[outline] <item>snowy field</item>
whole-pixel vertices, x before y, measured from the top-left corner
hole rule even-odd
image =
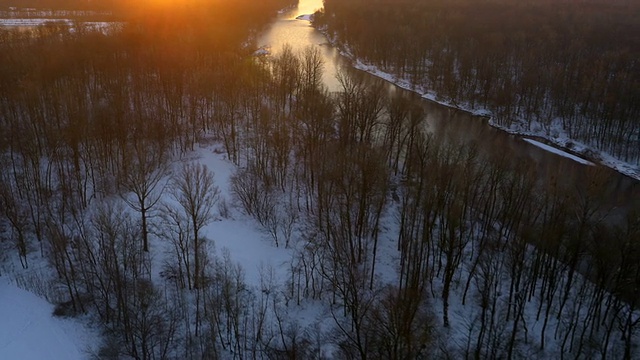
[[[41,298],[8,282],[6,277],[0,277],[0,359],[33,360],[49,359],[54,360],[76,360],[88,358],[91,350],[98,342],[95,332],[76,320],[52,317],[54,306]]]
[[[278,279],[286,275],[292,255],[292,250],[274,246],[267,234],[261,231],[258,224],[251,218],[232,208],[230,212],[230,216],[226,219],[217,214],[214,221],[204,229],[206,238],[212,240],[211,250],[219,255],[227,249],[231,255],[232,260],[240,264],[244,269],[248,285],[259,287],[261,276],[261,270],[269,268],[274,269]],[[218,144],[211,145],[199,147],[187,158],[187,162],[203,164],[214,173],[215,185],[219,188],[221,199],[229,204],[233,202],[230,186],[230,178],[238,169],[222,155]],[[166,193],[163,202],[172,202]],[[181,163],[175,163],[174,171],[178,169]]]
[[[71,19],[34,18],[0,18],[0,27],[7,27],[30,28],[45,25],[50,23],[64,25],[73,28],[77,22]],[[111,28],[118,25],[120,23],[110,22],[82,22],[78,22],[83,25],[85,29],[88,29],[96,31],[106,31]]]

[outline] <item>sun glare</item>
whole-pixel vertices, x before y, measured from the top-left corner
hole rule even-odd
[[[164,7],[178,8],[185,7],[191,7],[198,4],[203,2],[200,0],[143,0],[142,2],[147,4],[147,6]]]
[[[156,17],[161,14],[163,17],[170,14],[178,15],[188,9],[193,9],[194,6],[197,6],[198,0],[140,0],[142,1],[130,2],[123,2],[122,9],[128,14],[137,18],[147,18],[147,19]]]
[[[172,8],[180,6],[181,4],[185,4],[185,2],[184,1],[174,0],[145,0],[141,2],[144,3],[147,7],[158,8]]]

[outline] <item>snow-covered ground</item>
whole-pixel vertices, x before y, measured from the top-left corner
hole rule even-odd
[[[49,359],[54,360],[66,360],[87,359],[98,342],[95,332],[89,329],[78,320],[57,318],[52,315],[54,306],[43,299],[10,283],[6,277],[0,277],[0,359],[33,360]]]
[[[54,23],[63,24],[68,26],[72,26],[72,20],[68,19],[63,19],[41,18],[6,18],[4,19],[0,19],[0,26],[15,27],[34,27],[46,24],[47,23]]]
[[[20,27],[27,28],[41,26],[50,23],[60,24],[71,27],[73,30],[74,20],[68,19],[37,18],[0,18],[0,27]],[[118,26],[120,23],[110,22],[80,22],[85,28],[97,31],[104,31],[114,26]]]
[[[279,291],[283,291],[290,275],[289,270],[295,255],[295,248],[305,242],[299,231],[294,236],[291,248],[276,247],[273,241],[256,221],[232,206],[231,178],[239,168],[227,160],[220,144],[214,142],[200,144],[193,152],[173,164],[171,172],[175,174],[184,163],[201,163],[214,173],[215,185],[219,188],[221,198],[230,205],[229,215],[224,218],[218,210],[214,211],[215,220],[205,227],[203,235],[208,239],[211,255],[220,256],[228,251],[230,260],[241,265],[244,271],[246,285],[259,295],[264,282],[270,282]],[[90,331],[80,320],[52,318],[53,305],[31,293],[21,289],[7,281],[7,270],[0,269],[5,277],[0,277],[0,359],[81,359],[90,358],[100,344],[96,329]],[[439,329],[435,341],[439,345],[463,350],[470,334],[470,328],[479,326],[478,309],[472,290],[465,305],[462,304],[462,291],[469,275],[466,262],[461,267],[450,296],[449,310],[451,325],[449,329],[440,329],[442,302],[439,295],[442,291],[442,281],[438,276],[432,285],[429,301],[435,324]],[[382,284],[397,283],[397,269],[398,265],[397,236],[399,226],[391,204],[382,220],[378,259],[376,265],[377,277]],[[299,306],[291,302],[286,305],[287,316],[303,329],[328,331],[334,324],[328,304],[322,301],[303,299]],[[555,352],[559,345],[554,339],[547,339],[548,351],[535,350],[539,345],[537,336],[544,324],[536,319],[537,301],[526,304],[525,315],[532,336],[527,349],[522,349],[523,353],[528,352],[531,358],[556,358],[559,354]],[[171,245],[161,239],[154,237],[150,245],[153,261],[154,282],[160,283],[165,280],[159,275],[164,262],[172,256]],[[46,270],[46,261],[35,251],[30,258],[31,267]],[[509,279],[507,272],[502,272],[501,291],[507,295]],[[169,189],[165,188],[162,202],[171,202]],[[332,348],[327,341],[323,346],[323,352],[330,355]],[[544,144],[528,139],[534,145],[546,149]],[[553,319],[548,328],[555,328],[557,322]],[[138,215],[130,209],[123,208],[134,216]],[[561,156],[572,157],[567,153],[560,153]],[[15,266],[10,272],[19,273]],[[168,174],[164,181],[168,181],[172,174]],[[585,161],[574,156],[573,160]],[[49,277],[55,273],[50,269]]]
[[[278,279],[286,278],[288,267],[292,254],[292,250],[282,247],[276,247],[267,234],[261,230],[259,224],[253,219],[241,213],[235,209],[231,209],[231,217],[225,219],[216,214],[216,220],[204,228],[204,236],[213,242],[216,253],[219,255],[227,248],[233,261],[240,264],[244,269],[248,286],[260,286],[261,272],[271,267]],[[192,154],[189,161],[203,164],[214,173],[215,185],[219,188],[221,198],[229,204],[233,204],[230,181],[232,176],[238,168],[224,157],[218,144],[198,147]],[[167,194],[166,193],[164,201],[169,201]]]

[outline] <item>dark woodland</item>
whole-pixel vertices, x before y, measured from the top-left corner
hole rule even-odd
[[[71,0],[62,9],[111,9],[124,26],[108,34],[50,24],[29,31],[0,29],[0,264],[15,256],[26,270],[34,257],[45,257],[55,273],[55,281],[40,285],[60,316],[93,315],[106,339],[97,358],[174,359],[393,359],[638,358],[640,310],[640,207],[637,201],[620,209],[608,185],[608,169],[589,167],[587,179],[565,181],[565,174],[542,172],[535,162],[507,157],[499,146],[481,152],[476,145],[426,131],[427,112],[418,100],[404,93],[391,94],[365,74],[345,69],[339,76],[341,91],[330,93],[320,80],[324,65],[316,47],[298,53],[287,48],[274,57],[256,57],[251,41],[290,0],[199,2],[197,7],[146,10]],[[325,0],[325,9],[314,22],[359,57],[435,90],[444,99],[487,106],[506,127],[515,117],[547,126],[557,117],[572,137],[632,163],[640,161],[640,7],[633,2],[471,1],[395,1]],[[294,248],[287,279],[277,279],[265,268],[259,289],[246,285],[243,268],[226,251],[214,252],[215,239],[206,238],[204,227],[229,213],[231,207],[253,218],[276,247]],[[198,164],[177,165],[201,142],[218,142],[226,158],[237,166],[229,194],[220,194],[214,169]],[[332,327],[301,327],[289,309],[306,304],[321,304]],[[397,263],[391,282],[381,279],[378,267],[390,243]],[[154,243],[170,244],[171,252],[161,266],[153,262]],[[52,7],[52,1],[32,1],[34,7]],[[468,314],[463,325],[453,308]]]
[[[497,125],[509,128],[520,118],[526,131],[538,127],[553,137],[553,125],[560,126],[572,139],[636,165],[640,162],[640,24],[640,4],[636,1],[556,1],[464,0],[372,1],[356,0],[350,1],[326,0],[324,13],[316,18],[317,26],[324,27],[340,46],[348,46],[354,56],[436,92],[443,99],[454,104],[465,104],[490,110]]]

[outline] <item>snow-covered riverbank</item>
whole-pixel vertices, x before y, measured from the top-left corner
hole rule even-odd
[[[618,159],[603,151],[599,151],[588,145],[570,138],[559,122],[555,122],[551,128],[546,128],[540,124],[532,124],[529,130],[524,121],[515,121],[511,127],[505,127],[498,124],[492,119],[493,114],[490,110],[483,108],[470,106],[470,104],[462,102],[458,103],[443,99],[430,89],[417,86],[407,79],[398,77],[372,64],[367,63],[357,58],[347,46],[341,44],[324,29],[319,29],[325,35],[331,45],[339,50],[342,55],[350,61],[353,67],[389,82],[403,89],[417,93],[424,99],[449,107],[464,111],[476,116],[486,118],[489,125],[513,135],[525,138],[535,138],[538,142],[542,142],[548,145],[544,149],[556,154],[561,151],[572,156],[564,156],[580,163],[595,163],[608,167],[634,179],[640,180],[640,164],[633,164]]]
[[[477,116],[488,118],[488,124],[496,128],[514,135],[524,137],[533,137],[543,139],[558,150],[568,153],[583,162],[585,158],[590,161],[613,169],[627,176],[640,180],[640,165],[635,165],[619,160],[604,152],[595,150],[587,145],[569,138],[563,130],[558,126],[554,127],[549,133],[558,134],[557,136],[549,136],[542,126],[533,126],[541,131],[536,131],[526,130],[523,124],[517,122],[511,127],[502,127],[492,120],[492,116],[491,112],[485,109],[472,108],[463,103],[456,104],[439,98],[437,94],[427,89],[423,89],[415,86],[405,79],[401,79],[370,64],[366,64],[355,58],[347,51],[340,49],[341,53],[346,57],[352,60],[355,68],[369,73],[375,76],[390,82],[406,90],[416,92],[424,98],[442,105],[465,111]]]

